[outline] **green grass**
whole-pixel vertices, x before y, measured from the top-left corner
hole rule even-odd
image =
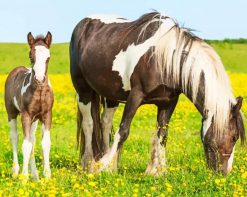
[[[123,148],[118,173],[102,173],[98,175],[89,175],[81,171],[79,162],[75,136],[76,126],[76,110],[75,93],[69,77],[69,67],[68,44],[53,44],[51,50],[51,60],[49,66],[49,74],[55,95],[55,102],[53,110],[53,125],[51,131],[52,148],[50,157],[52,174],[52,179],[48,180],[42,178],[41,132],[39,127],[37,133],[36,151],[35,155],[41,180],[37,182],[31,180],[23,185],[21,177],[13,179],[11,175],[12,157],[12,151],[9,139],[9,129],[3,99],[0,100],[0,196],[22,196],[26,195],[33,196],[61,196],[65,195],[71,196],[165,196],[243,196],[247,195],[247,152],[246,147],[242,147],[237,143],[233,170],[229,176],[225,177],[219,174],[215,174],[206,168],[204,153],[199,134],[201,118],[193,105],[182,95],[171,120],[167,148],[167,173],[161,177],[154,177],[143,175],[150,157],[149,152],[151,144],[151,138],[155,132],[156,118],[156,108],[151,105],[144,106],[139,109],[132,123],[130,135]],[[245,83],[247,79],[247,44],[226,44],[218,43],[213,45],[220,55],[231,77],[234,92],[247,98],[247,91]],[[29,65],[27,44],[0,44],[0,98],[3,98],[3,86],[6,75],[11,69],[18,65]],[[114,129],[117,130],[123,110],[122,104],[117,111],[114,118]],[[23,136],[19,120],[20,141],[19,146],[19,161],[22,168],[21,144]],[[244,102],[243,111],[247,116],[247,106]]]

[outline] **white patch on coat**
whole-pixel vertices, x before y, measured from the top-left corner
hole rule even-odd
[[[175,24],[173,20],[169,18],[168,18],[161,21],[163,22],[160,26],[154,35],[148,39],[144,42],[138,45],[133,44],[135,43],[130,44],[126,50],[126,51],[121,50],[115,57],[113,64],[112,70],[114,71],[118,71],[122,79],[123,87],[124,90],[127,91],[131,89],[130,84],[130,79],[133,72],[136,66],[140,59],[150,48],[151,47],[156,45],[156,44],[164,34],[168,32]]]
[[[13,99],[14,105],[18,111],[21,111],[17,101],[16,97],[15,95]]]
[[[51,144],[50,135],[50,131],[47,129],[46,129],[44,124],[42,124],[42,135],[43,133],[42,139],[42,143],[41,141],[42,147],[43,158],[44,168],[43,175],[47,178],[49,178],[51,176],[51,172],[50,167],[49,159]]]
[[[17,175],[19,172],[20,166],[19,168],[18,155],[18,141],[19,137],[17,127],[17,120],[15,119],[13,119],[9,121],[10,129],[10,140],[12,145],[13,151],[13,164],[12,171],[13,175]]]
[[[32,149],[32,144],[29,140],[25,139],[24,140],[22,145],[23,161],[23,167],[22,174],[26,176],[27,178],[28,176],[28,166],[29,162]]]
[[[92,16],[88,16],[88,18],[99,20],[104,23],[106,24],[117,23],[122,23],[129,22],[128,20],[121,17],[122,16],[110,15],[90,15]]]
[[[40,46],[35,46],[35,56],[36,60],[34,66],[33,64],[33,69],[35,72],[35,78],[39,81],[43,81],[44,77],[45,77],[46,67],[46,62],[47,60],[50,56],[50,51],[44,46],[42,46],[38,45]]]
[[[203,132],[202,135],[203,133],[202,139],[204,142],[204,139],[208,130],[212,123],[213,114],[209,112],[208,111],[208,115],[207,120],[206,118],[203,122]]]
[[[31,85],[32,75],[32,74],[31,71],[29,71],[25,73],[26,75],[24,80],[23,83],[21,90],[21,96],[23,96],[23,95],[27,90],[27,88]],[[29,77],[29,81],[25,86],[25,82],[27,77]],[[27,74],[31,73],[30,75]]]
[[[118,107],[110,108],[105,107],[105,108],[102,115],[102,125],[103,137],[104,151],[107,152],[109,148],[109,137],[112,126],[113,117],[115,112],[117,108]]]
[[[235,146],[234,146],[231,154],[229,160],[228,158],[227,168],[227,172],[230,172],[232,169],[233,160],[234,158],[234,154]]]
[[[104,169],[106,169],[110,167],[109,165],[113,162],[113,160],[114,156],[118,153],[117,152],[118,145],[120,141],[121,137],[119,133],[119,129],[118,132],[117,131],[114,137],[114,141],[112,146],[108,153],[103,156],[100,160],[99,163],[103,164],[101,166],[102,171]]]

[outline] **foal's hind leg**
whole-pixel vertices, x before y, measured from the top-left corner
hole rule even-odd
[[[177,98],[168,105],[170,106],[160,105],[158,106],[157,123],[157,134],[155,134],[152,144],[151,157],[151,159],[146,170],[146,174],[148,174],[156,176],[160,175],[164,173],[166,169],[165,152],[166,144],[168,133],[168,125],[169,121],[177,103],[178,98]]]
[[[31,175],[33,179],[38,180],[39,178],[38,172],[36,167],[36,163],[35,159],[34,150],[36,139],[36,137],[35,137],[38,121],[37,119],[36,121],[32,123],[31,128],[31,136],[32,148],[33,146],[30,158],[30,165]]]

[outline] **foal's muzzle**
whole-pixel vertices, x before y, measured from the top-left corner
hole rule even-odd
[[[42,86],[44,83],[46,79],[46,76],[44,76],[42,81],[38,80],[34,74],[34,81],[37,86]]]

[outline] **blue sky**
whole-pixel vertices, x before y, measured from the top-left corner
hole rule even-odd
[[[203,38],[208,39],[240,38],[247,38],[247,27],[246,23],[247,17],[247,0],[198,0],[120,0],[70,0],[1,0],[0,5],[0,42],[26,42],[26,35],[30,30],[34,35],[41,34],[45,34],[48,30],[52,32],[54,43],[69,42],[72,31],[76,24],[83,18],[89,15],[96,14],[112,14],[119,15],[132,20],[137,18],[141,15],[154,9],[172,17],[178,21],[180,25],[198,30],[195,34]]]

